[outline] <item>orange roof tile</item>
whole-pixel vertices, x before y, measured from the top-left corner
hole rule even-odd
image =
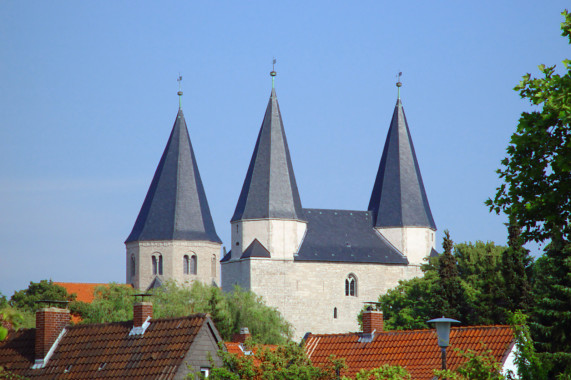
[[[96,287],[101,286],[105,286],[109,284],[103,283],[81,283],[59,282],[54,282],[54,284],[59,285],[65,288],[68,294],[76,293],[76,300],[82,302],[91,303],[94,298],[94,291]]]
[[[352,377],[361,369],[369,370],[386,364],[403,366],[410,373],[413,379],[429,380],[433,378],[433,369],[440,369],[441,363],[441,354],[440,349],[437,345],[437,338],[435,330],[409,330],[405,331],[386,331],[377,333],[371,342],[359,342],[361,334],[357,333],[339,334],[310,334],[305,341],[307,354],[315,365],[327,365],[330,354],[345,358],[348,368],[341,374]],[[470,349],[480,353],[488,349],[498,362],[504,363],[513,346],[513,333],[510,326],[473,326],[469,327],[451,327],[450,346],[447,350],[447,365],[449,369],[454,369],[467,360],[459,355],[454,349],[459,349],[463,351]]]

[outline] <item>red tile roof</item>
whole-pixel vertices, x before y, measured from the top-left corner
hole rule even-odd
[[[66,289],[68,294],[76,293],[76,300],[81,302],[90,303],[93,301],[95,288],[99,286],[108,286],[108,283],[82,283],[60,282],[54,282],[54,284],[62,286]],[[129,284],[124,286],[130,286]]]
[[[182,362],[199,331],[206,322],[212,323],[205,314],[195,314],[188,317],[152,320],[144,335],[134,336],[128,335],[133,326],[132,321],[100,324],[68,326],[65,333],[45,367],[41,369],[30,369],[34,362],[34,347],[35,329],[26,329],[10,333],[5,341],[0,342],[0,365],[10,372],[30,378],[54,378],[67,379],[90,378],[122,379],[133,378],[172,379]]]
[[[387,331],[376,333],[372,342],[359,342],[361,334],[357,333],[341,334],[310,334],[306,340],[306,352],[315,365],[326,365],[331,354],[346,359],[347,370],[342,371],[342,375],[353,376],[361,369],[373,369],[384,364],[399,365],[407,369],[413,379],[429,380],[433,378],[433,369],[441,369],[441,354],[440,349],[437,345],[437,338],[435,330],[410,330],[406,331]],[[447,350],[447,365],[449,369],[454,369],[467,360],[457,355],[456,348],[467,352],[469,348],[481,354],[485,349],[490,349],[493,356],[499,363],[504,363],[513,346],[513,333],[510,326],[475,326],[471,327],[452,327],[450,338],[450,346]]]

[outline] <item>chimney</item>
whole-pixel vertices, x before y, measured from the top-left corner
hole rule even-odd
[[[232,342],[239,343],[244,343],[247,339],[251,337],[248,327],[244,327],[240,329],[240,333],[238,334],[234,334],[232,337]]]
[[[133,327],[135,328],[139,327],[143,327],[143,325],[149,316],[152,318],[153,314],[153,308],[151,302],[139,302],[134,304],[134,308]]]
[[[362,315],[363,325],[363,333],[370,334],[374,331],[379,332],[383,331],[384,327],[383,313],[381,311],[373,310],[365,310]]]
[[[42,367],[49,358],[49,355],[53,352],[52,348],[57,341],[65,327],[70,323],[70,310],[53,307],[39,309],[36,313],[35,351],[36,364]]]

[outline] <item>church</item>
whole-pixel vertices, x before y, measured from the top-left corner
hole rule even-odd
[[[357,315],[367,301],[377,301],[377,297],[403,280],[423,275],[420,267],[426,257],[435,254],[435,225],[424,187],[411,136],[399,92],[384,146],[377,175],[372,181],[372,193],[367,210],[312,209],[302,207],[273,80],[276,74],[272,71],[272,90],[244,182],[231,221],[231,250],[220,259],[221,241],[215,230],[184,117],[180,107],[170,136],[132,231],[126,241],[126,280],[136,288],[147,289],[159,286],[167,279],[173,279],[182,284],[198,281],[219,286],[229,292],[236,285],[262,296],[267,304],[278,309],[294,329],[294,339],[298,340],[307,333],[342,333],[358,330]]]

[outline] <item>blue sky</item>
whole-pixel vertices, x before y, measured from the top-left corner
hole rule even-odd
[[[229,222],[235,207],[271,89],[271,58],[277,57],[276,87],[303,207],[366,210],[396,98],[395,74],[402,70],[402,98],[438,233],[439,249],[443,230],[449,229],[455,242],[482,240],[505,244],[504,218],[489,213],[483,203],[499,184],[495,173],[521,112],[530,108],[512,89],[526,72],[538,75],[537,64],[558,64],[571,55],[566,39],[560,36],[561,13],[568,1],[432,2],[338,1],[239,2],[235,1],[105,1],[0,1],[0,291],[6,295],[42,279],[76,282],[124,282],[125,272],[124,240],[131,230],[172,127],[178,106],[176,77],[183,74],[183,107],[216,228],[225,245],[230,237]]]

